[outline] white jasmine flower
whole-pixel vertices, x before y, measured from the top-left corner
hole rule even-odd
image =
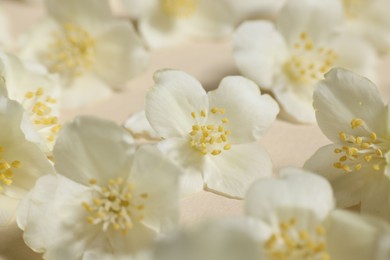
[[[376,53],[369,45],[359,38],[336,33],[335,30],[340,26],[342,18],[342,6],[338,0],[321,1],[313,0],[288,0],[280,12],[275,25],[267,21],[251,21],[243,23],[237,30],[234,37],[234,48],[233,53],[237,66],[243,75],[253,80],[261,87],[271,91],[279,102],[286,116],[295,121],[306,123],[316,122],[312,106],[312,96],[315,85],[329,69],[335,66],[340,66],[371,77],[375,72]]]
[[[283,169],[280,173],[281,179],[259,180],[250,188],[246,196],[245,206],[247,214],[250,219],[249,223],[253,228],[249,229],[261,245],[262,256],[258,259],[284,259],[288,260],[303,259],[386,259],[377,256],[384,253],[388,256],[390,248],[382,245],[377,241],[385,237],[390,238],[390,226],[386,223],[376,219],[362,217],[356,214],[344,211],[333,211],[333,196],[331,187],[326,180],[316,175],[305,172],[299,169]]]
[[[0,63],[2,68],[0,73],[6,83],[5,87],[7,91],[3,94],[7,96],[11,99],[18,101],[24,108],[37,133],[38,134],[28,133],[28,139],[40,144],[41,149],[48,153],[52,150],[57,134],[61,127],[59,123],[59,109],[60,87],[58,77],[48,73],[44,67],[35,63],[27,63],[22,61],[13,55],[0,52]]]
[[[130,23],[114,19],[110,11],[108,1],[92,0],[46,0],[48,16],[33,27],[24,38],[24,44],[20,51],[22,57],[40,62],[46,66],[50,72],[59,73],[63,84],[63,106],[68,107],[74,107],[83,105],[106,97],[112,92],[111,88],[122,89],[127,81],[144,70],[148,62],[148,55]]]
[[[388,12],[390,9],[390,2],[387,0],[342,0],[344,11],[344,15],[346,22],[346,27],[347,31],[357,35],[363,36],[366,39],[380,52],[384,53],[390,51],[390,19]]]
[[[25,116],[23,108],[17,102],[10,100],[3,96],[0,96],[0,189],[0,226],[8,225],[14,218],[16,209],[20,201],[25,195],[34,185],[36,179],[42,175],[52,173],[53,170],[51,164],[38,146],[31,142],[27,141],[24,132],[32,131],[29,126],[25,121]],[[4,85],[0,89],[5,90]]]
[[[65,125],[54,148],[55,167],[58,174],[45,176],[39,179],[36,185],[22,205],[18,214],[18,224],[24,231],[24,240],[35,251],[43,253],[45,259],[102,259],[98,256],[108,259],[135,259],[136,255],[150,244],[158,232],[165,232],[176,226],[178,205],[177,184],[178,168],[165,158],[161,152],[153,146],[143,146],[136,151],[132,136],[123,128],[108,121],[91,117],[79,117],[72,123]]]
[[[172,70],[161,70],[154,74],[155,85],[146,97],[145,113],[153,129],[164,139],[159,145],[160,149],[184,169],[185,173],[182,177],[182,193],[190,193],[200,191],[204,186],[209,189],[223,194],[235,197],[242,197],[248,185],[258,178],[272,176],[271,162],[266,151],[256,142],[267,129],[275,119],[279,109],[275,101],[269,95],[261,95],[258,86],[251,81],[242,77],[228,77],[223,79],[217,90],[206,92],[198,81],[184,72]]]
[[[184,41],[199,38],[215,38],[225,36],[233,30],[234,20],[233,12],[230,7],[227,0],[215,0],[211,1],[205,0],[147,0],[143,1],[135,0],[124,0],[127,7],[132,15],[139,16],[138,24],[140,33],[150,47],[157,48],[177,44]]]
[[[389,128],[387,124],[388,112],[389,107],[384,105],[378,90],[374,84],[367,79],[342,69],[334,69],[329,72],[319,84],[314,94],[314,106],[316,110],[317,122],[323,133],[334,143],[321,148],[306,162],[304,167],[326,177],[332,184],[339,207],[348,207],[360,203],[362,212],[369,212],[390,219],[390,203],[388,199],[390,195],[390,169],[388,165],[390,145]]]

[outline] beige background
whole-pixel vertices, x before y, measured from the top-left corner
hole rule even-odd
[[[185,71],[195,76],[208,90],[217,87],[220,80],[225,76],[239,74],[234,64],[231,53],[230,37],[216,42],[189,42],[173,48],[169,48],[152,52],[149,69],[128,83],[127,89],[123,92],[115,94],[109,99],[85,108],[71,111],[62,111],[62,121],[66,122],[78,115],[94,115],[110,119],[122,124],[128,115],[143,108],[144,98],[145,93],[153,83],[152,76],[155,70],[163,68],[173,68]],[[286,166],[295,166],[299,167],[321,146],[329,143],[316,125],[299,125],[277,120],[260,142],[265,146],[272,158],[275,172]],[[242,201],[229,199],[207,192],[202,192],[184,199],[181,204],[181,224],[186,225],[191,225],[205,219],[242,214]],[[25,246],[21,237],[21,233],[15,225],[7,228],[0,229],[0,259],[41,259],[40,255],[35,254]],[[16,36],[26,28],[38,17],[44,12],[40,8],[32,5],[27,5],[14,0],[0,0],[0,8],[6,11],[11,19],[12,33]],[[390,96],[390,56],[382,58],[378,68],[378,84],[385,100],[387,102]]]

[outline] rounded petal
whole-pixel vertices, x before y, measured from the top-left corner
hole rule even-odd
[[[46,3],[48,14],[52,16],[61,22],[66,23],[70,23],[74,22],[79,23],[81,22],[89,24],[97,23],[112,18],[108,1],[92,0],[83,0],[85,1],[73,0],[62,1],[54,0],[47,0]]]
[[[342,23],[343,13],[342,3],[337,0],[322,1],[312,0],[288,0],[285,5],[281,10],[276,21],[278,29],[290,45],[297,39],[302,32],[306,32],[312,38],[314,42],[319,42],[328,37],[330,33],[336,29]]]
[[[166,232],[176,227],[178,221],[179,191],[179,176],[181,173],[180,169],[159,150],[153,145],[144,145],[139,148],[135,154],[130,179],[134,184],[136,188],[136,192],[149,194],[145,201],[145,210],[144,212],[145,218],[142,223],[158,232]]]
[[[154,75],[155,86],[147,93],[145,104],[145,110],[146,116],[151,125],[161,137],[165,138],[172,137],[179,137],[188,136],[192,129],[192,125],[196,123],[195,119],[190,115],[194,112],[198,114],[203,110],[208,111],[208,101],[206,92],[197,80],[184,72],[172,70],[159,70]]]
[[[248,215],[268,222],[279,210],[288,209],[296,209],[309,211],[315,214],[315,217],[321,220],[325,218],[334,205],[332,189],[330,185],[324,178],[304,171],[299,169],[289,168],[285,168],[280,173],[281,179],[267,179],[256,181],[248,191],[245,198],[245,208]]]
[[[182,173],[180,177],[180,192],[181,196],[185,196],[201,191],[203,187],[202,169],[204,164],[204,156],[200,152],[193,149],[190,144],[189,140],[185,138],[170,138],[170,139],[162,141],[158,144],[158,148],[165,154],[182,169]]]
[[[272,87],[275,75],[279,74],[282,68],[282,65],[286,58],[287,52],[285,41],[278,31],[274,27],[273,23],[266,21],[248,21],[239,26],[234,35],[233,42],[233,54],[236,64],[242,75],[243,75],[255,81],[261,88],[268,89]]]
[[[339,132],[344,130],[347,134],[351,129],[350,123],[352,119],[357,118],[362,119],[370,130],[375,132],[379,136],[384,136],[387,126],[382,123],[386,121],[386,113],[384,105],[378,90],[372,82],[365,78],[344,69],[333,69],[325,75],[325,80],[320,81],[314,93],[314,101],[313,105],[316,111],[316,116],[318,124],[325,135],[331,140],[335,142],[339,142]]]
[[[286,79],[284,75],[279,75],[275,81],[272,91],[276,99],[279,103],[281,108],[281,116],[282,116],[289,120],[301,123],[315,123],[315,115],[314,110],[312,104],[312,100],[313,86],[303,86],[299,84],[293,83],[290,80]]]
[[[260,144],[254,143],[247,144],[233,145],[230,150],[224,151],[219,155],[207,158],[207,159],[203,173],[204,181],[208,189],[219,194],[222,194],[230,197],[243,198],[248,188],[256,179],[267,178],[272,176],[272,164],[269,155]]]
[[[111,86],[119,89],[124,87],[126,82],[146,69],[149,61],[149,56],[138,36],[136,34],[130,23],[122,21],[112,22],[101,28],[102,32],[98,35],[95,36],[96,40],[96,62],[93,69],[101,78]]]
[[[375,82],[376,76],[376,67],[378,60],[377,54],[373,48],[366,42],[362,38],[353,36],[346,34],[341,34],[337,37],[333,38],[330,44],[331,48],[337,53],[338,57],[335,63],[335,66],[345,68],[363,76],[368,77]]]
[[[380,239],[386,238],[389,239],[390,231],[389,225],[383,221],[371,217],[358,215],[358,214],[342,210],[334,210],[329,216],[327,220],[327,245],[328,251],[333,259],[354,259],[358,260],[373,259],[379,259],[384,260],[388,258],[389,251],[388,242],[386,246],[381,245]]]
[[[361,199],[361,193],[365,186],[366,172],[358,171],[351,173],[345,173],[342,169],[338,169],[333,166],[334,163],[339,161],[340,155],[333,152],[336,148],[340,148],[340,146],[331,144],[323,147],[316,151],[316,153],[306,161],[303,167],[305,169],[318,174],[326,178],[331,183],[336,200],[337,206],[343,208],[353,206],[359,203]],[[370,172],[366,173],[370,175]]]
[[[233,143],[239,143],[252,142],[258,140],[268,129],[275,119],[279,111],[278,104],[268,95],[261,95],[259,88],[255,83],[245,78],[238,76],[231,76],[223,79],[217,89],[208,93],[210,107],[224,108],[225,112],[224,116],[230,121],[226,125],[227,129],[231,130],[231,135],[229,135],[229,140]]]
[[[96,179],[102,183],[106,183],[115,176],[126,179],[130,173],[131,164],[135,148],[132,137],[126,130],[112,122],[94,117],[86,116],[80,116],[75,119],[74,122],[66,124],[62,130],[59,136],[53,152],[55,160],[55,167],[57,172],[79,183],[88,184],[90,179]]]
[[[86,210],[81,206],[80,194],[84,193],[87,187],[83,186],[64,177],[57,175],[48,175],[39,179],[36,186],[27,198],[28,200],[27,204],[28,210],[22,210],[18,212],[18,223],[20,227],[24,229],[24,239],[27,245],[37,252],[44,253],[44,257],[48,259],[76,259],[80,257],[87,246],[94,243],[93,241],[100,238],[97,233],[98,229],[91,225],[86,225]]]
[[[24,114],[23,109],[20,104],[7,98],[3,96],[0,96],[0,125],[2,126],[0,129],[0,143],[7,143],[11,140],[18,140],[24,139],[23,134],[21,130],[21,125],[23,120]]]
[[[89,105],[105,99],[112,95],[112,91],[109,86],[94,75],[90,74],[87,74],[80,77],[74,79],[72,84],[62,89],[61,103],[64,108],[72,109],[81,107]]]

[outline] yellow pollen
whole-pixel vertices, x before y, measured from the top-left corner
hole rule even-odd
[[[188,18],[194,15],[197,10],[201,0],[160,0],[160,5],[161,9],[165,15],[172,17],[181,18]]]
[[[232,147],[228,142],[228,137],[232,132],[229,130],[225,130],[225,127],[228,127],[229,121],[227,117],[222,117],[225,113],[225,108],[211,107],[209,115],[206,110],[201,110],[200,113],[201,117],[205,117],[207,121],[217,122],[221,122],[218,124],[212,124],[200,125],[196,117],[192,116],[196,121],[192,127],[189,133],[189,142],[192,148],[199,151],[203,155],[211,154],[215,156],[221,154],[223,150],[228,150]],[[196,112],[192,112],[191,115],[197,114]]]
[[[46,57],[46,62],[51,72],[55,72],[73,78],[82,75],[91,68],[95,60],[96,52],[95,39],[90,36],[90,34],[81,27],[75,24],[68,23],[63,25],[61,31],[53,33],[53,41],[49,46]]]
[[[341,154],[338,161],[333,164],[335,168],[344,170],[347,173],[360,170],[368,166],[376,171],[382,170],[381,164],[382,165],[386,163],[383,156],[384,151],[386,152],[390,149],[388,141],[378,138],[376,133],[369,130],[363,120],[358,118],[351,119],[350,126],[353,132],[358,130],[361,135],[357,136],[358,135],[347,134],[344,132],[339,132],[339,138],[342,144],[342,149],[338,148],[334,149],[334,153]]]
[[[285,72],[291,80],[304,86],[311,86],[321,79],[322,79],[324,74],[331,69],[338,58],[338,55],[330,48],[322,46],[316,46],[311,37],[306,32],[302,32],[297,39],[297,41],[292,44],[292,53],[289,60],[284,65]]]
[[[134,226],[134,222],[140,221],[144,218],[145,202],[149,195],[148,193],[144,193],[138,194],[134,192],[134,189],[132,184],[120,178],[115,179],[110,179],[106,186],[99,186],[96,179],[91,179],[89,182],[91,186],[91,190],[94,196],[90,203],[84,202],[82,203],[82,207],[90,214],[87,218],[88,223],[95,225],[101,225],[103,230],[106,231],[111,227],[115,230],[121,231],[124,235]]]
[[[22,102],[23,106],[28,113],[31,120],[34,124],[37,131],[49,142],[54,142],[56,138],[57,134],[61,128],[61,125],[58,124],[58,117],[53,115],[53,105],[57,100],[45,94],[45,90],[41,87],[34,92],[29,91],[25,94],[25,98]]]
[[[10,186],[13,182],[12,177],[13,179],[14,174],[14,170],[21,168],[22,164],[19,160],[15,160],[11,161],[7,160],[4,155],[5,149],[4,147],[0,146],[0,192],[3,191],[5,186]]]
[[[271,235],[267,241],[263,244],[266,254],[266,259],[274,260],[305,259],[321,259],[325,256],[329,256],[326,246],[326,232],[323,226],[317,226],[315,230],[298,230],[296,223],[296,218],[279,224],[279,231]]]

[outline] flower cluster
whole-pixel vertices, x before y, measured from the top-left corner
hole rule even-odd
[[[29,4],[45,13],[13,42],[6,28],[12,20],[0,11],[0,228],[0,259],[3,252],[3,228],[18,227],[24,243],[41,257],[50,260],[126,259],[143,260],[227,260],[390,259],[390,138],[389,109],[375,83],[377,62],[390,48],[389,0],[272,0],[142,0],[36,0],[34,6],[26,0],[14,5]],[[87,114],[82,110],[73,111],[76,116],[66,123],[61,111],[90,105],[130,86],[140,84],[136,79],[156,58],[167,57],[161,49],[176,45],[198,46],[188,42],[201,39],[210,41],[217,46],[231,42],[231,62],[242,75],[225,75],[211,84],[178,68],[156,68],[144,97],[144,106],[121,124]],[[272,164],[273,155],[261,138],[274,135],[271,129],[290,122],[311,124],[334,143],[319,148],[300,168]],[[238,216],[207,221],[197,227],[182,228],[181,207],[187,198],[195,198],[196,193],[242,203],[244,213]],[[299,135],[303,126],[296,125]]]

